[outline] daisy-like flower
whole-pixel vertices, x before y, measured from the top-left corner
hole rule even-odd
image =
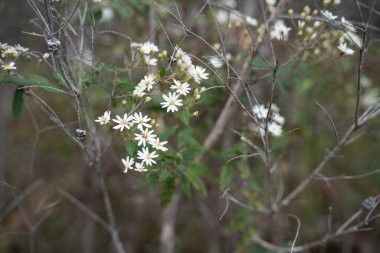
[[[220,57],[216,56],[212,56],[209,61],[210,61],[211,65],[215,68],[221,68],[224,64],[223,58],[222,60]]]
[[[171,89],[175,90],[178,94],[186,96],[189,93],[191,89],[188,87],[190,86],[187,82],[181,83],[181,82],[174,79],[173,80],[175,84],[170,86]]]
[[[149,142],[153,141],[156,136],[157,135],[153,134],[153,130],[145,129],[146,130],[142,129],[140,134],[136,133],[135,134],[135,140],[138,141],[138,146],[144,145],[143,146],[145,147],[147,142]]]
[[[116,118],[118,119],[113,119],[114,122],[118,124],[112,128],[114,129],[120,129],[121,133],[124,129],[124,128],[129,129],[133,123],[131,122],[133,119],[133,117],[131,116],[129,116],[125,113],[122,119],[119,115],[116,115]]]
[[[150,42],[146,42],[141,45],[140,52],[146,55],[146,54],[150,54],[156,52],[160,51],[159,50],[157,46]]]
[[[188,70],[188,74],[193,78],[196,83],[200,84],[203,78],[204,79],[208,79],[208,75],[209,75],[204,68],[200,67],[201,66],[196,66],[192,65]]]
[[[142,151],[138,151],[137,156],[139,157],[137,158],[143,161],[140,163],[150,166],[153,164],[156,164],[156,161],[153,159],[158,157],[158,156],[155,151],[151,152],[150,152],[148,147],[144,148],[143,147]]]
[[[19,55],[18,51],[14,48],[12,47],[7,48],[4,52],[3,50],[2,56],[3,58],[8,56],[14,58],[15,58]]]
[[[144,165],[143,163],[137,163],[136,161],[135,166],[135,171],[142,172],[146,172],[147,170]]]
[[[132,167],[135,162],[133,158],[131,158],[128,156],[127,155],[126,159],[121,159],[122,162],[124,166],[124,171],[122,172],[127,173],[128,171],[129,170],[133,170],[133,167]]]
[[[286,26],[284,22],[284,20],[278,20],[273,27],[271,33],[270,32],[271,38],[274,38],[278,40],[288,40],[289,33],[291,30],[291,28]]]
[[[183,105],[181,99],[179,99],[179,94],[178,94],[174,92],[169,92],[168,95],[163,94],[163,100],[164,98],[165,102],[161,102],[162,108],[166,108],[167,106],[167,112],[171,111],[173,112],[178,111],[177,105],[179,107]]]
[[[137,87],[139,87],[141,91],[145,91],[145,88],[148,91],[152,90],[155,83],[156,82],[155,77],[153,74],[148,74],[150,75],[145,75],[143,79],[137,84]]]
[[[355,52],[354,50],[348,47],[347,48],[347,43],[343,42],[338,46],[338,49],[344,53],[345,54],[349,55],[353,55]]]
[[[176,50],[175,58],[177,59],[177,63],[181,68],[186,69],[187,69],[192,66],[192,61],[190,56],[180,48],[178,48],[178,45],[175,50]]]
[[[103,115],[97,118],[99,119],[95,120],[95,122],[97,122],[101,125],[105,125],[109,123],[110,119],[111,111],[105,111]]]
[[[9,71],[18,69],[15,67],[15,63],[13,62],[9,62],[11,63],[7,63],[3,65],[0,66],[4,69],[3,70]]]
[[[19,44],[17,44],[14,48],[18,51],[24,53],[28,52],[30,50],[27,48],[23,47]]]
[[[335,20],[338,16],[333,15],[332,12],[331,12],[327,10],[322,10],[321,13],[324,17],[330,20]]]
[[[157,149],[156,150],[166,151],[169,149],[167,148],[163,145],[167,144],[167,141],[162,141],[162,142],[158,139],[160,138],[158,138],[154,139],[155,140],[149,142],[149,144],[151,144],[153,148]]]
[[[136,87],[134,91],[133,92],[133,96],[138,98],[142,98],[146,93],[144,92],[140,89]]]
[[[144,62],[146,65],[155,66],[157,65],[157,59],[155,58],[150,58],[150,56],[144,56]]]
[[[151,117],[150,119],[146,114],[143,118],[143,116],[141,112],[138,113],[135,113],[133,117],[134,118],[133,123],[135,123],[137,124],[137,128],[141,131],[143,131],[143,128],[150,128],[153,127],[149,124],[147,123],[151,121]]]

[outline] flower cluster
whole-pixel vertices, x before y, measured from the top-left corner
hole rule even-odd
[[[0,43],[1,57],[2,59],[0,60],[1,64],[1,68],[5,71],[10,72],[17,69],[15,65],[16,60],[21,56],[26,54],[29,50],[28,48],[25,48],[19,45],[19,44],[15,46],[11,46],[6,44]]]
[[[269,108],[264,106],[265,105],[257,105],[253,106],[252,111],[255,116],[260,124],[262,125],[257,128],[258,132],[259,130],[260,135],[264,135],[265,133],[265,128],[267,128],[268,133],[275,137],[281,136],[283,132],[282,128],[285,121],[284,117],[279,114],[279,108],[274,104],[272,104],[271,109],[269,112]],[[268,118],[268,113],[270,113],[269,117]]]
[[[165,146],[168,143],[165,141],[161,141],[154,132],[152,124],[152,120],[150,117],[139,112],[132,115],[125,114],[121,116],[117,115],[112,120],[115,123],[112,129],[117,130],[130,136],[133,136],[132,140],[142,149],[137,151],[137,159],[127,156],[126,158],[121,160],[124,166],[124,172],[126,173],[130,170],[134,170],[139,172],[143,172],[147,171],[147,167],[156,164],[156,158],[159,157],[157,152],[162,151],[164,152],[168,150]],[[95,121],[102,125],[107,125],[111,122],[111,111],[107,111]]]
[[[287,11],[291,19],[287,22],[282,19],[277,20],[270,31],[270,37],[272,40],[287,41],[292,33],[294,33],[294,42],[293,49],[297,51],[301,48],[307,47],[302,56],[303,61],[311,55],[321,55],[322,51],[324,56],[329,55],[335,56],[342,55],[353,55],[355,52],[355,47],[362,48],[362,43],[361,39],[357,32],[355,26],[344,17],[340,17],[329,10],[329,8],[340,4],[341,0],[323,0],[323,10],[314,9],[313,11],[307,4],[299,14],[295,14],[292,8]],[[257,30],[257,43],[262,43],[266,33],[266,28],[265,24],[261,24]],[[273,11],[277,3],[277,0],[266,0],[266,5],[269,12]],[[336,29],[325,29],[330,27]]]
[[[181,110],[187,114],[189,114],[188,110],[200,99],[201,95],[205,88],[199,87],[203,80],[208,79],[209,75],[203,67],[194,64],[190,55],[178,47],[175,47],[173,52],[170,56],[166,50],[160,51],[156,45],[150,42],[143,43],[132,43],[131,48],[141,56],[141,63],[148,67],[148,72],[135,86],[132,93],[132,101],[137,103],[140,100],[146,104],[150,102],[153,96],[157,97],[161,97],[159,104],[163,110],[169,113],[175,113]],[[124,166],[124,172],[131,170],[142,172],[147,171],[149,167],[155,165],[160,152],[165,152],[169,149],[165,147],[168,141],[161,141],[155,132],[155,120],[152,120],[150,116],[144,115],[140,112],[135,112],[133,115],[125,113],[122,115],[115,115],[111,120],[111,111],[107,111],[95,121],[101,125],[110,125],[112,122],[112,129],[120,132],[136,145],[139,149],[134,157],[127,156],[122,162]],[[153,68],[147,66],[155,66],[160,67],[158,63],[164,63],[157,73],[152,72]],[[198,113],[195,112],[190,115],[194,116]],[[164,74],[168,71],[168,75]]]

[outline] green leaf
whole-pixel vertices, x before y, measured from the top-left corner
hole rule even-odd
[[[203,181],[200,177],[196,172],[197,171],[187,168],[182,169],[182,171],[184,174],[187,180],[192,184],[194,188],[202,193],[202,194],[207,195],[207,191]]]
[[[179,112],[179,116],[181,121],[184,125],[188,127],[189,125],[190,118],[189,113],[185,110],[180,110]]]
[[[88,12],[85,18],[85,23],[84,21],[85,26],[94,26],[99,22],[102,17],[102,9],[97,9],[92,12]]]
[[[22,109],[23,105],[23,101],[24,89],[17,88],[14,94],[12,107],[13,115],[13,119],[16,123],[18,121],[21,114]]]
[[[161,67],[159,70],[159,75],[161,78],[165,76],[166,71],[165,67]]]
[[[175,177],[172,176],[167,178],[162,182],[160,192],[160,199],[163,206],[167,206],[168,204],[171,200],[173,196],[175,189]]]
[[[177,128],[178,128],[178,125],[174,125],[174,126],[169,127],[165,129],[165,130],[161,135],[160,133],[160,137],[162,140],[166,140],[168,139],[175,133]]]
[[[186,144],[193,147],[201,147],[200,143],[192,136],[193,132],[193,129],[189,128],[187,128],[183,130],[178,134],[180,142],[183,144]]]
[[[182,191],[189,197],[191,196],[191,190],[190,185],[188,180],[186,180],[186,178],[182,171],[181,170],[177,170],[177,177],[181,186]]]
[[[130,140],[127,140],[125,144],[125,147],[127,151],[128,155],[133,156],[134,156],[137,150],[137,145],[134,141]]]
[[[225,165],[226,166],[223,166],[221,171],[219,179],[220,183],[220,187],[221,189],[225,189],[227,187],[231,185],[233,179],[234,173],[233,167]]]
[[[42,88],[50,92],[61,92],[54,85],[49,82],[46,78],[38,76],[31,78],[23,78],[11,76],[1,77],[0,75],[0,83],[5,83],[3,84],[9,83],[14,84],[20,87],[23,86],[29,86],[34,85],[38,87]]]

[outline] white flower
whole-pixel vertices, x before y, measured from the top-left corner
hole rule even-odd
[[[156,52],[160,51],[159,50],[157,46],[150,42],[146,42],[141,45],[140,52],[144,54],[150,54]]]
[[[155,58],[150,58],[150,56],[144,56],[144,62],[146,65],[155,66],[157,65],[157,59]]]
[[[142,172],[148,171],[147,170],[144,165],[143,163],[135,163],[135,171]]]
[[[143,128],[149,128],[153,127],[149,124],[147,122],[151,121],[151,117],[150,119],[146,114],[143,118],[143,116],[141,112],[137,113],[135,113],[133,117],[134,121],[132,122],[138,124],[137,128],[141,131],[143,131]]]
[[[164,141],[162,142],[158,139],[160,138],[158,138],[154,139],[155,140],[149,142],[149,144],[151,144],[153,148],[157,149],[156,150],[166,151],[169,149],[163,146],[168,143],[166,142],[168,141]]]
[[[166,108],[167,106],[167,112],[171,111],[173,111],[171,112],[178,111],[177,105],[178,107],[183,105],[181,99],[179,99],[179,94],[177,94],[174,92],[169,92],[168,95],[163,94],[163,100],[164,98],[165,102],[161,102],[162,108]]]
[[[129,116],[125,113],[122,119],[119,115],[116,115],[116,118],[118,119],[113,119],[114,122],[118,124],[112,128],[115,129],[120,129],[121,132],[125,129],[123,128],[130,129],[130,126],[134,123],[130,122],[134,119],[133,118],[132,116]]]
[[[136,97],[140,98],[144,96],[145,94],[147,94],[138,87],[137,86],[133,92],[133,96]]]
[[[353,32],[349,31],[348,31],[344,33],[344,37],[350,41],[358,47],[361,48],[362,46],[362,40],[358,35]]]
[[[142,151],[138,151],[138,154],[137,152],[138,159],[142,160],[141,164],[145,164],[151,166],[152,164],[156,164],[156,161],[154,161],[154,158],[157,158],[158,156],[156,153],[156,151],[150,152],[148,148],[143,148]]]
[[[170,86],[171,89],[175,90],[178,94],[186,96],[189,92],[191,89],[188,87],[190,86],[187,82],[181,83],[181,82],[174,79],[173,80],[175,84]]]
[[[3,58],[9,56],[15,58],[19,55],[18,51],[16,49],[12,47],[8,47],[4,52],[3,50],[2,56]]]
[[[188,74],[193,78],[196,83],[200,84],[202,79],[208,79],[208,75],[209,75],[206,71],[205,73],[205,69],[199,66],[194,66],[193,64],[188,70]]]
[[[11,63],[7,63],[3,65],[0,66],[4,69],[3,70],[9,71],[18,69],[15,67],[15,63],[13,62],[9,62]]]
[[[192,66],[192,61],[190,56],[180,48],[179,49],[177,45],[176,48],[176,52],[175,57],[177,60],[177,64],[182,68],[187,69]]]
[[[348,30],[354,33],[356,32],[356,28],[355,27],[352,23],[345,19],[345,17],[341,17],[341,22],[344,27]]]
[[[330,20],[333,20],[337,18],[339,16],[335,16],[332,14],[333,13],[327,10],[322,10],[321,13],[324,17]]]
[[[156,136],[157,135],[153,134],[153,130],[149,131],[149,129],[141,130],[141,134],[135,133],[135,140],[138,141],[138,146],[144,145],[143,146],[145,147],[147,142],[153,141]]]
[[[216,56],[212,56],[209,61],[210,61],[211,65],[215,68],[219,68],[223,66],[224,64],[223,58],[222,60],[220,57]]]
[[[101,125],[105,125],[109,123],[110,119],[111,111],[105,111],[103,115],[97,118],[99,119],[95,120],[95,122],[97,122]]]
[[[338,46],[338,49],[342,51],[344,53],[348,55],[352,55],[356,52],[354,50],[348,47],[347,48],[347,43],[343,42]]]
[[[222,0],[221,4],[225,5],[231,8],[236,8],[237,6],[237,2],[234,0]]]
[[[17,44],[14,48],[18,51],[23,53],[27,53],[25,52],[29,51],[29,49],[21,46],[22,45]]]
[[[275,24],[270,34],[272,38],[274,38],[278,40],[288,40],[288,36],[290,31],[291,31],[291,28],[286,26],[283,20],[278,20]]]
[[[267,118],[268,110],[264,105],[257,105],[253,106],[252,110],[255,115],[256,115],[258,119],[265,119]]]
[[[257,19],[255,19],[249,16],[245,16],[247,24],[253,26],[257,26],[258,24],[258,23]]]
[[[144,77],[137,85],[140,91],[145,91],[145,88],[148,91],[152,90],[155,83],[156,82],[155,77],[153,74],[148,74],[150,75],[145,75]]]
[[[265,1],[267,5],[272,6],[274,6],[276,4],[277,0],[267,0]]]
[[[277,137],[281,135],[283,131],[281,125],[274,123],[276,122],[272,122],[268,124],[268,132],[272,134],[272,135]]]
[[[124,171],[122,172],[126,173],[129,171],[127,170],[131,170],[134,168],[132,167],[134,163],[135,163],[133,158],[131,158],[128,156],[127,155],[126,159],[123,159],[121,160],[124,166]]]
[[[112,20],[114,18],[115,14],[113,10],[111,8],[107,7],[108,8],[103,8],[101,14],[101,20],[100,18],[99,23],[103,23],[108,22]]]

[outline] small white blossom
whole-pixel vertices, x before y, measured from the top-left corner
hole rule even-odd
[[[291,28],[286,26],[284,22],[284,20],[278,20],[273,27],[271,33],[270,32],[271,38],[274,38],[278,40],[288,40],[289,33],[291,30]]]
[[[167,112],[171,111],[173,112],[178,111],[177,105],[179,107],[183,105],[181,99],[179,99],[179,94],[177,94],[174,92],[169,92],[168,95],[163,94],[163,100],[164,98],[165,102],[161,102],[162,108],[166,108],[167,106]]]
[[[349,55],[353,55],[355,52],[354,50],[348,47],[347,48],[347,43],[343,42],[338,46],[338,49],[344,53],[345,54]]]
[[[147,170],[144,165],[143,163],[135,163],[135,171],[142,172],[146,172]]]
[[[146,114],[143,118],[143,116],[141,112],[138,113],[135,113],[133,117],[134,118],[133,123],[135,123],[137,124],[137,128],[141,131],[143,131],[143,128],[150,128],[153,127],[149,124],[147,123],[151,121],[151,117],[150,119]]]
[[[159,50],[157,46],[150,42],[146,42],[141,45],[140,52],[146,55],[147,54],[151,54],[155,52],[158,52]]]
[[[153,89],[153,86],[155,83],[156,82],[155,77],[153,74],[148,74],[150,75],[145,75],[144,77],[137,85],[140,90],[141,91],[145,91],[145,90],[149,91]]]
[[[150,56],[144,56],[144,62],[146,65],[155,66],[157,65],[157,59],[155,58],[150,58]]]
[[[138,87],[137,86],[133,92],[133,96],[139,98],[143,97],[146,93],[143,91]]]
[[[145,148],[143,148],[142,151],[138,151],[137,155],[138,157],[138,159],[142,160],[141,164],[145,164],[149,166],[153,165],[151,164],[156,164],[156,161],[153,159],[158,157],[158,155],[156,153],[156,151],[150,152],[148,147]]]
[[[18,51],[24,53],[28,52],[29,50],[30,49],[20,46],[22,45],[17,44],[14,48]]]
[[[19,55],[18,51],[14,48],[13,47],[9,47],[4,51],[2,52],[2,56],[3,58],[8,56],[14,58],[15,58]]]
[[[168,143],[166,142],[168,141],[164,141],[162,142],[158,139],[160,138],[158,138],[154,139],[155,140],[149,142],[149,144],[151,144],[153,148],[157,149],[156,150],[166,151],[169,149],[163,146]]]
[[[15,63],[13,62],[9,62],[11,63],[7,63],[3,65],[0,66],[4,69],[3,70],[9,71],[18,69],[15,67]]]
[[[212,56],[209,61],[210,61],[211,65],[215,68],[219,68],[223,66],[224,64],[223,58],[222,60],[220,57],[216,56]]]
[[[324,17],[330,20],[333,20],[337,18],[338,16],[333,15],[333,13],[327,10],[322,10],[321,13]]]
[[[344,27],[348,30],[354,33],[356,32],[356,28],[355,27],[352,23],[345,19],[345,17],[341,17],[341,22]]]
[[[149,142],[153,141],[156,136],[157,135],[153,134],[153,130],[145,129],[146,130],[142,129],[140,134],[136,133],[135,134],[135,140],[138,141],[138,146],[144,145],[143,146],[145,147],[147,142]]]
[[[277,1],[278,0],[267,0],[265,1],[267,5],[271,6],[275,6]]]
[[[199,66],[191,66],[188,70],[188,74],[193,78],[196,83],[200,84],[203,78],[204,79],[208,79],[208,74],[205,69]]]
[[[181,83],[181,82],[174,79],[173,80],[175,84],[170,86],[171,89],[175,90],[175,92],[181,95],[182,95],[186,96],[190,91],[191,89],[188,87],[190,86],[187,82]]]
[[[104,125],[108,124],[111,118],[110,115],[111,115],[111,111],[105,111],[103,115],[97,118],[99,119],[95,120],[96,123],[97,121],[100,125]]]
[[[126,173],[129,171],[127,170],[131,170],[134,168],[132,167],[134,163],[135,163],[133,158],[131,158],[128,156],[127,155],[126,159],[123,159],[121,160],[124,166],[124,171],[122,172]]]
[[[268,132],[272,134],[273,136],[277,137],[281,135],[283,131],[281,125],[274,123],[276,122],[272,122],[268,124]]]
[[[180,48],[177,47],[179,46],[176,46],[175,51],[176,51],[175,58],[177,59],[177,63],[181,68],[186,69],[187,69],[192,66],[192,61],[190,56]]]
[[[362,40],[356,33],[349,31],[348,31],[344,33],[344,37],[350,41],[350,42],[354,44],[359,48],[363,47],[362,46]]]
[[[113,119],[114,122],[118,124],[112,128],[114,129],[120,129],[121,133],[124,129],[124,128],[129,129],[133,123],[131,122],[133,119],[133,117],[131,116],[129,116],[125,113],[122,119],[119,115],[116,115],[116,118],[118,119]]]

